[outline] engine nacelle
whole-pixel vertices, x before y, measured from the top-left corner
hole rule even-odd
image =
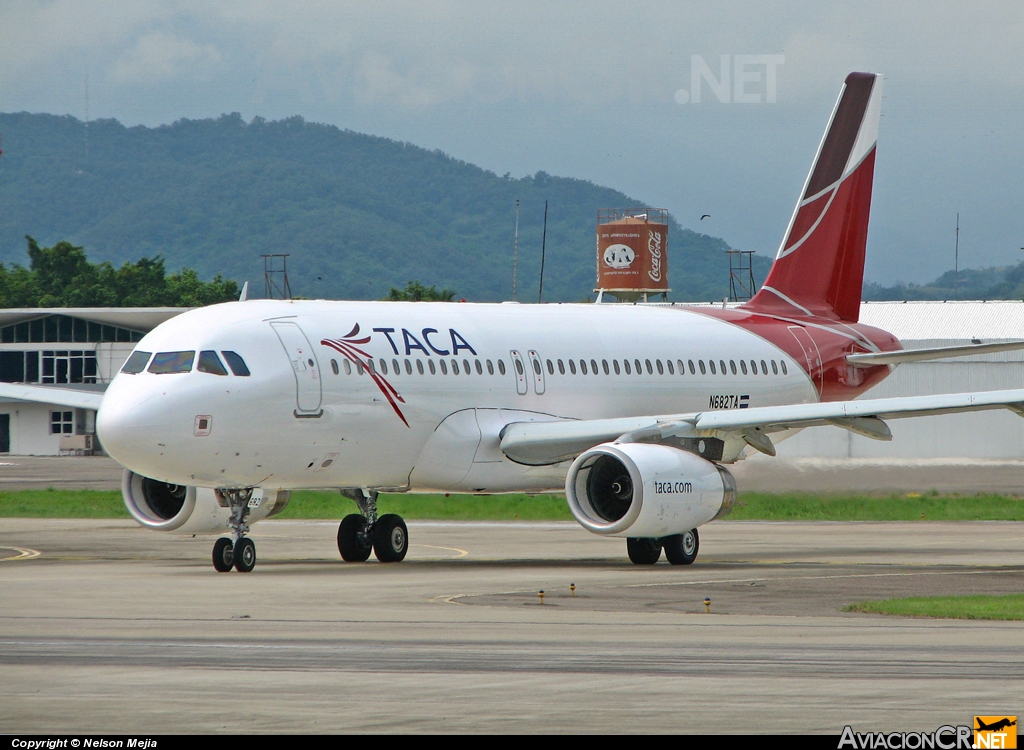
[[[223,533],[229,530],[230,507],[226,499],[214,489],[175,485],[147,478],[125,469],[122,479],[122,495],[129,513],[139,524],[149,529],[190,535]],[[249,524],[279,514],[290,500],[290,492],[279,490],[264,490],[257,488],[252,491],[249,514],[245,518]]]
[[[726,469],[697,455],[664,445],[640,443],[607,443],[595,447],[579,456],[570,467],[566,481],[566,495],[571,512],[579,523],[593,533],[610,536],[658,538],[682,533],[726,514],[734,503],[736,492],[734,479]]]

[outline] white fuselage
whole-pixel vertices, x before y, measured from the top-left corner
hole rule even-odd
[[[510,422],[554,418],[591,419],[813,402],[819,397],[804,368],[778,347],[740,327],[685,308],[661,306],[557,304],[541,305],[308,301],[247,301],[197,309],[164,323],[143,338],[136,350],[153,353],[187,351],[237,352],[249,367],[250,377],[200,372],[118,374],[109,386],[96,424],[103,447],[131,471],[166,482],[217,488],[360,487],[397,490],[530,491],[562,488],[567,464],[530,468],[510,462],[498,449],[500,429]]]

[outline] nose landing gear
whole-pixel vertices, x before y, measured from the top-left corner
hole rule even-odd
[[[406,524],[400,516],[393,514],[377,515],[377,492],[373,490],[355,489],[353,490],[342,490],[342,494],[356,502],[361,514],[347,515],[341,522],[338,533],[338,546],[342,559],[348,562],[363,562],[367,560],[371,550],[380,562],[401,562],[408,552],[408,532]]]
[[[229,522],[235,540],[225,537],[218,539],[213,548],[213,565],[218,572],[228,572],[233,568],[239,572],[250,572],[254,569],[256,561],[255,543],[244,535],[250,530],[246,518],[249,513],[249,504],[252,494],[252,488],[244,490],[221,490],[217,492],[230,504],[231,514]]]

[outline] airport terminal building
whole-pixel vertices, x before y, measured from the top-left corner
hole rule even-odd
[[[0,310],[0,382],[104,391],[142,336],[164,321],[184,312],[187,308],[32,308]],[[879,442],[833,427],[810,428],[778,444],[779,456],[836,459],[1019,459],[1024,457],[1024,419],[1004,409],[980,412],[890,421],[893,442]],[[894,333],[908,349],[1018,339],[1024,337],[1024,301],[965,302],[862,302],[860,321]],[[890,397],[1018,388],[1024,383],[1024,350],[994,354],[903,364],[864,398]],[[20,455],[58,455],[62,453],[85,453],[102,449],[95,441],[95,411],[0,397],[0,453]]]
[[[142,336],[163,322],[189,308],[26,308],[0,310],[0,382],[59,387],[103,392]],[[0,397],[0,452],[19,455],[58,455],[62,453],[90,453],[101,448],[95,442],[95,411]]]

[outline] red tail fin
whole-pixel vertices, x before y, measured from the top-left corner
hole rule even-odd
[[[859,316],[881,94],[881,75],[852,72],[846,80],[775,261],[761,290],[743,307],[750,310],[789,315],[813,315],[856,322]]]

